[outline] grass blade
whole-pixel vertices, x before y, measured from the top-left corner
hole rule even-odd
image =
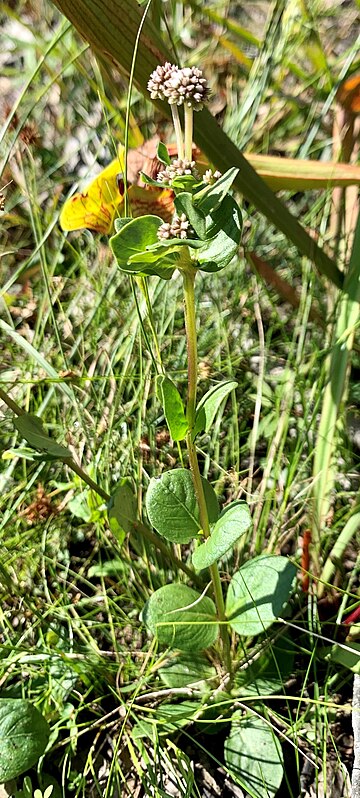
[[[315,189],[328,189],[334,187],[344,187],[360,184],[360,166],[349,164],[301,159],[284,158],[275,156],[262,155],[253,153],[244,153],[247,160],[256,171],[274,191],[281,190],[301,191]]]
[[[348,272],[345,278],[343,294],[340,303],[335,334],[335,341],[330,360],[328,381],[325,390],[316,446],[313,471],[314,479],[314,520],[313,539],[315,546],[319,547],[321,530],[325,522],[329,507],[329,496],[333,485],[332,460],[334,448],[334,438],[340,409],[346,387],[348,369],[354,338],[355,330],[359,320],[360,284],[360,215],[359,215],[356,228],[354,242]]]

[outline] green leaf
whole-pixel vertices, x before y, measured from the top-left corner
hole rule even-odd
[[[275,620],[283,611],[291,594],[296,574],[296,568],[286,557],[266,554],[254,558],[245,563],[234,575],[229,585],[226,602],[226,613],[231,627],[240,635],[257,635],[269,628]]]
[[[122,543],[126,535],[132,532],[134,523],[137,519],[137,500],[130,482],[128,479],[124,478],[120,482],[110,500],[108,504],[108,517],[110,529],[120,544]]]
[[[225,508],[212,529],[210,537],[194,551],[192,558],[192,562],[195,568],[199,570],[209,567],[224,556],[224,554],[230,550],[238,539],[247,531],[251,524],[251,517],[249,509],[246,503],[239,501],[235,501]]]
[[[1,459],[4,460],[12,460],[16,458],[21,458],[32,461],[36,459],[42,461],[42,456],[35,453],[33,448],[28,447],[24,446],[22,447],[12,447],[2,452]]]
[[[134,726],[132,732],[132,737],[136,739],[148,737],[155,743],[159,735],[171,735],[176,731],[189,725],[193,720],[201,706],[200,702],[187,700],[177,704],[172,703],[160,705],[157,710],[145,719],[141,718]],[[169,793],[160,793],[165,797]]]
[[[163,142],[159,141],[157,148],[157,159],[162,163],[166,165],[170,165],[171,161],[166,145]]]
[[[208,432],[211,428],[216,414],[222,402],[228,395],[231,391],[237,387],[237,382],[233,381],[227,381],[211,388],[202,398],[199,403],[197,408],[193,433],[193,440],[199,432],[205,431]]]
[[[351,641],[348,645],[344,643],[342,646],[336,644],[330,648],[330,653],[327,653],[326,658],[335,663],[351,670],[353,673],[360,674],[360,643]]]
[[[220,207],[228,192],[237,176],[239,169],[235,168],[229,168],[215,183],[204,188],[194,195],[194,205],[198,207],[206,216]]]
[[[175,261],[181,256],[177,242],[173,243],[173,241],[165,243],[165,247],[162,242],[157,240],[157,243],[146,250],[132,255],[129,259],[129,266],[134,267],[138,264],[143,267],[156,263],[163,258],[166,258],[170,261],[174,260]],[[181,245],[187,246],[186,242],[181,241]]]
[[[278,639],[265,645],[264,649],[260,656],[252,661],[250,665],[236,672],[235,685],[237,689],[237,695],[242,697],[257,696],[265,696],[274,693],[283,691],[284,684],[293,671],[293,667],[295,650],[295,645],[288,634],[284,634]]]
[[[171,436],[174,441],[179,441],[185,439],[188,429],[188,423],[185,415],[183,402],[179,393],[173,382],[167,377],[163,375],[158,375],[156,379],[156,390],[163,407],[166,420]]]
[[[151,478],[146,497],[146,507],[149,519],[153,527],[166,539],[178,543],[188,543],[200,530],[198,506],[194,490],[191,472],[186,469],[176,469],[165,473],[159,478]],[[210,523],[215,523],[219,514],[219,509],[216,494],[208,481],[202,480]]]
[[[281,747],[272,727],[261,718],[250,714],[244,715],[236,712],[233,717],[230,735],[226,740],[224,750],[225,761],[233,779],[252,796],[259,798],[268,798],[276,793],[281,784],[284,770],[283,757]]]
[[[148,175],[142,171],[139,172],[142,182],[148,185],[156,187],[164,188],[164,183],[160,181],[158,181]]]
[[[198,180],[191,175],[184,175],[180,176],[176,176],[171,182],[171,186],[173,190],[184,191],[188,192],[193,190],[195,186],[199,184]],[[204,185],[202,183],[199,185]]]
[[[146,625],[161,645],[185,651],[198,651],[207,648],[213,644],[218,634],[218,625],[216,621],[216,610],[213,601],[207,596],[202,597],[194,590],[183,584],[176,584],[165,586],[154,592],[144,607],[142,614],[142,618]]]
[[[36,449],[43,451],[48,455],[56,459],[73,458],[70,450],[52,440],[47,433],[44,427],[42,420],[37,416],[25,413],[14,419],[14,424],[16,428],[27,442]]]
[[[198,249],[196,255],[199,266],[203,271],[214,272],[219,271],[229,264],[236,255],[241,241],[242,223],[242,218],[240,210],[234,199],[229,195],[227,195],[219,208],[211,212],[210,216],[207,221],[210,219],[210,227],[207,227],[207,237],[211,235],[208,242],[204,244],[202,248]]]
[[[193,653],[190,654],[184,653],[174,656],[166,662],[164,666],[159,669],[159,675],[164,684],[171,688],[178,688],[192,686],[204,690],[208,689],[210,681],[216,677],[216,671],[214,667],[203,653]]]
[[[37,452],[32,448],[27,447],[13,447],[4,451],[2,454],[2,460],[10,460],[16,458],[21,458],[35,462],[52,462],[56,460],[60,460],[58,456],[42,453]]]
[[[89,523],[92,519],[92,510],[88,502],[88,491],[84,490],[76,493],[73,498],[69,501],[67,505],[67,509],[77,518],[79,518],[87,523]]]
[[[119,580],[122,578],[126,580],[126,566],[123,560],[115,557],[114,559],[103,562],[96,563],[91,566],[88,571],[87,576],[90,579],[94,577],[110,577]]]
[[[64,658],[60,658],[57,654],[49,659],[48,674],[49,680],[51,684],[51,690],[52,700],[58,704],[56,705],[63,707],[70,694],[78,682],[79,676],[75,669],[73,669],[72,664],[67,661],[66,656],[66,652],[64,652]]]
[[[120,232],[121,229],[130,222],[132,221],[132,217],[116,217],[114,221],[114,225],[115,227],[116,233]]]
[[[156,710],[154,716],[159,725],[166,723],[167,727],[173,730],[184,727],[193,721],[194,718],[199,710],[201,703],[197,701],[186,700],[179,703],[162,703]]]
[[[196,207],[194,203],[195,199],[191,193],[186,192],[182,192],[175,197],[174,204],[178,215],[185,214],[199,239],[205,239],[206,232],[205,217],[204,213],[198,209]]]
[[[16,778],[31,767],[35,765],[45,750],[49,739],[50,731],[47,721],[35,707],[27,700],[0,698],[0,783]]]
[[[157,276],[162,279],[167,280],[171,279],[176,267],[175,263],[179,260],[180,256],[178,253],[174,253],[169,256],[160,257],[156,260],[154,264],[146,266],[139,271],[137,271],[137,274],[147,276]]]
[[[125,272],[132,271],[129,267],[129,260],[131,256],[146,250],[146,247],[157,242],[157,231],[163,221],[157,216],[147,215],[133,219],[125,225],[113,236],[109,240],[110,245],[120,269]]]
[[[135,254],[129,257],[128,263],[127,272],[145,276],[156,275],[164,279],[170,279],[176,267],[177,262],[180,258],[181,254],[178,242],[167,244],[163,247],[161,241],[157,241],[156,244],[149,246],[147,250]],[[187,242],[182,240],[181,244],[187,246]]]
[[[193,249],[200,249],[203,247],[203,243],[201,240],[188,238],[189,239],[178,239],[174,238],[167,240],[159,240],[156,244],[149,246],[147,251],[150,253],[160,253],[164,250],[168,252],[168,251],[179,250],[184,247],[189,247]],[[132,260],[136,260],[133,257]]]

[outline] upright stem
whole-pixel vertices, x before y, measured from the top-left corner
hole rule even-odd
[[[188,383],[187,406],[187,417],[190,434],[194,426],[196,407],[197,377],[197,339],[196,326],[194,285],[196,272],[193,266],[190,264],[182,271],[184,291],[184,311],[186,335],[188,366]]]
[[[197,381],[197,345],[194,286],[196,271],[190,262],[182,268],[184,292],[184,308],[188,362],[188,388],[187,417],[189,428],[186,438],[187,447],[194,488],[198,504],[200,524],[205,538],[210,537],[210,525],[196,449],[193,439],[193,431],[195,420]],[[232,670],[230,640],[227,627],[223,594],[217,563],[215,563],[209,568],[211,577],[218,616],[220,623],[220,632],[223,645],[224,658],[229,674]]]
[[[183,137],[180,120],[179,113],[177,105],[170,105],[171,109],[176,139],[178,151],[178,158],[182,161],[184,158],[184,148]]]

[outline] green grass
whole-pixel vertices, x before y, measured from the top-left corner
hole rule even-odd
[[[7,56],[3,71],[8,118],[1,135],[0,151],[6,207],[1,224],[1,385],[23,409],[41,416],[54,439],[69,446],[88,474],[110,494],[125,474],[133,480],[142,513],[149,478],[181,463],[178,448],[169,441],[154,385],[154,370],[147,343],[151,338],[144,299],[136,287],[141,324],[130,283],[116,269],[105,241],[86,232],[64,236],[57,223],[60,207],[71,188],[113,157],[116,141],[124,138],[127,83],[122,77],[102,73],[90,50],[49,2],[4,8]],[[16,449],[23,444],[14,429],[12,413],[1,404],[0,547],[0,697],[28,697],[47,717],[52,727],[51,750],[31,777],[33,786],[45,787],[52,778],[55,796],[107,796],[142,794],[164,795],[170,792],[171,772],[179,796],[202,796],[201,767],[215,773],[216,762],[223,763],[221,747],[202,733],[201,721],[173,735],[163,735],[161,718],[149,738],[135,735],[138,722],[153,718],[168,694],[158,675],[160,656],[140,619],[140,611],[153,590],[185,576],[175,573],[170,561],[139,535],[120,544],[109,531],[105,506],[67,466],[25,460]],[[333,353],[337,308],[327,281],[246,203],[244,246],[269,262],[300,294],[296,311],[251,270],[244,254],[220,275],[207,275],[197,280],[197,300],[201,395],[217,380],[234,378],[240,385],[222,409],[210,433],[197,441],[202,470],[223,503],[239,497],[248,499],[254,519],[254,528],[223,569],[229,579],[235,565],[265,550],[288,554],[300,567],[302,534],[313,522],[314,460],[326,386],[327,360]],[[342,6],[327,12],[317,3],[288,15],[280,3],[268,10],[267,24],[258,19],[254,5],[250,17],[235,3],[215,10],[246,28],[245,40],[261,39],[248,45],[238,31],[210,23],[200,6],[170,3],[166,12],[174,43],[182,59],[205,66],[217,58],[218,69],[212,73],[213,108],[234,140],[254,151],[328,158],[331,148],[331,102],[338,77],[359,56],[353,28],[341,46]],[[332,583],[318,612],[314,598],[297,590],[287,624],[296,649],[294,672],[280,680],[279,693],[256,698],[256,711],[265,712],[276,733],[283,736],[292,777],[278,795],[297,796],[305,753],[317,763],[312,777],[318,790],[328,755],[333,771],[337,760],[352,765],[341,744],[341,733],[350,734],[351,671],[329,660],[330,640],[345,638],[340,623],[357,601],[359,564],[358,532],[351,520],[359,504],[358,452],[346,433],[348,382],[344,382],[331,453],[334,483],[316,551],[320,563],[326,561],[345,527],[351,532],[346,549],[325,576]],[[180,281],[163,282],[152,277],[149,286],[163,361],[182,394],[186,389],[186,349]],[[283,195],[291,211],[328,243],[332,194]],[[168,125],[135,90],[132,97],[130,147]],[[262,640],[239,642],[239,660],[246,664],[268,643]],[[251,66],[229,55],[229,43],[245,52]],[[309,318],[311,304],[318,309],[326,328]],[[303,22],[314,32],[310,47],[303,40]],[[330,39],[329,25],[339,25],[339,40]],[[358,328],[351,358],[357,367]],[[282,629],[279,623],[269,635],[271,644]],[[198,763],[192,785],[190,763]],[[150,13],[162,13],[155,2]]]

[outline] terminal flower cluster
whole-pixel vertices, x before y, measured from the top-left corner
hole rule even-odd
[[[193,183],[201,183],[201,177],[192,158],[193,148],[193,112],[202,109],[209,96],[209,87],[201,69],[194,67],[181,67],[167,62],[157,66],[150,76],[147,86],[152,99],[158,99],[169,102],[173,120],[177,146],[177,157],[170,162],[170,158],[159,158],[165,164],[156,176],[157,183],[173,186],[179,189],[179,178],[181,186],[181,178],[193,178]],[[175,215],[171,224],[166,223],[161,225],[158,231],[158,237],[162,242],[173,238],[188,239],[195,235],[190,222],[184,214],[180,216]],[[210,185],[217,180],[221,173],[208,169],[203,179],[204,184]],[[180,119],[178,106],[183,106],[183,118]],[[184,182],[184,186],[191,187],[192,183],[191,179]]]
[[[185,104],[195,110],[201,110],[208,97],[209,93],[207,82],[203,75],[202,71],[196,67],[190,67],[180,68],[167,62],[163,66],[159,65],[152,73],[148,82],[148,89],[152,99],[158,99],[167,101],[171,105],[180,105]]]

